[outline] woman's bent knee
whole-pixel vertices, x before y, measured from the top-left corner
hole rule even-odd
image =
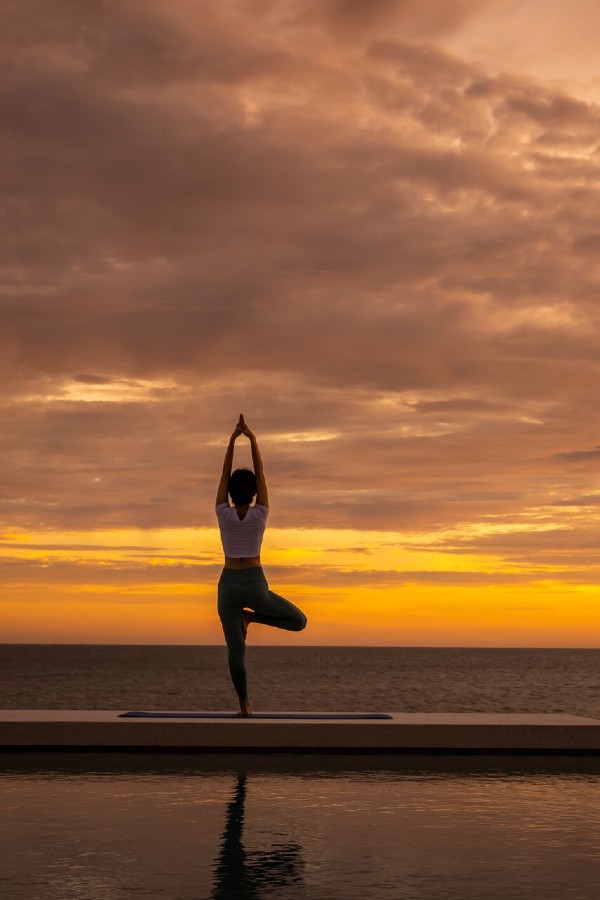
[[[307,617],[302,612],[298,611],[299,614],[296,629],[297,631],[301,631],[305,629],[307,624]]]

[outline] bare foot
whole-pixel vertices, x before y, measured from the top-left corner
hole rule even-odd
[[[251,619],[251,612],[244,610],[242,612],[242,631],[244,639],[246,639],[248,627],[250,623]]]
[[[247,717],[251,716],[251,709],[249,701],[240,702],[240,712],[236,715],[242,717]]]

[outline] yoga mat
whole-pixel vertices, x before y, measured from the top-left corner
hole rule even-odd
[[[256,719],[276,719],[339,720],[363,720],[382,719],[388,720],[393,717],[387,714],[375,713],[360,714],[348,713],[336,713],[330,714],[322,713],[255,713],[249,718]],[[216,719],[245,718],[234,713],[222,712],[163,712],[141,711],[131,711],[119,714],[119,717],[142,718],[185,718]]]

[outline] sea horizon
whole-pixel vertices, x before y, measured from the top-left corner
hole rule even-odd
[[[260,647],[278,649],[302,650],[310,648],[363,649],[405,649],[418,650],[451,649],[478,650],[583,650],[596,651],[600,650],[600,646],[562,645],[532,645],[450,644],[357,644],[307,643],[302,645],[294,644],[278,644],[270,643],[264,644],[253,642],[247,646],[256,648]],[[147,647],[188,647],[192,648],[209,647],[225,647],[223,642],[206,643],[194,642],[145,642],[93,641],[0,641],[0,648],[4,646],[100,646],[115,647],[124,646]]]

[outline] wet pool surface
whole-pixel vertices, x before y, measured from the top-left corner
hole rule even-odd
[[[597,900],[600,835],[600,778],[596,765],[576,762],[550,763],[460,760],[460,764],[406,760],[319,761],[315,759],[267,761],[238,759],[226,762],[181,758],[111,759],[84,755],[42,763],[32,757],[5,757],[0,780],[0,836],[4,859],[0,874],[0,895],[7,900],[104,900],[133,897],[197,900],[204,898],[310,898],[317,900],[400,898],[407,900],[491,900],[496,898]]]

